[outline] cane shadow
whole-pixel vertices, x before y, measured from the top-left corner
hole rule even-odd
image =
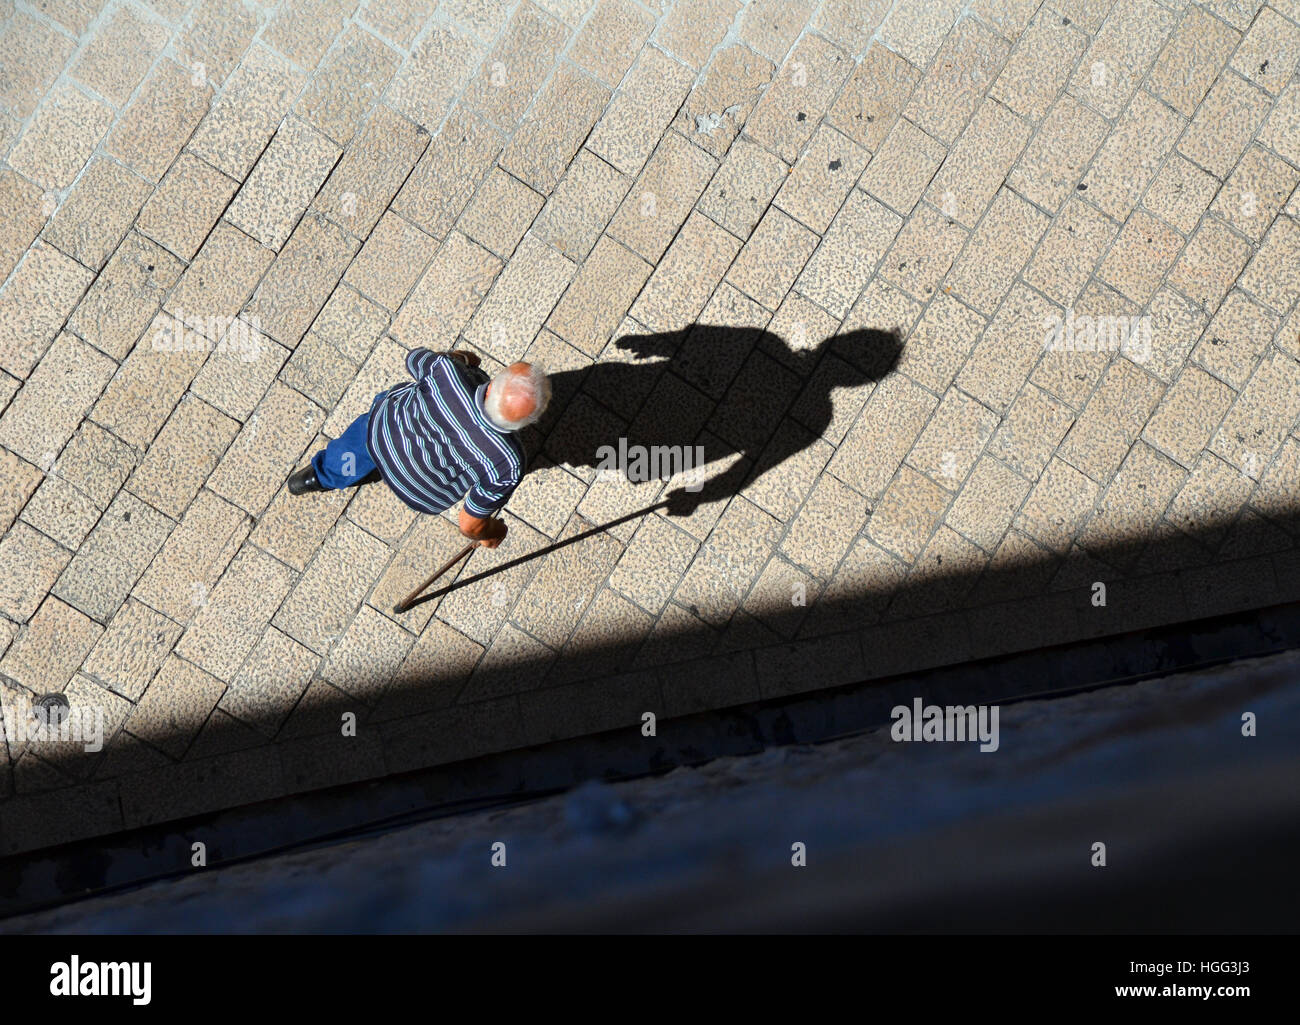
[[[670,516],[689,516],[702,504],[729,498],[815,443],[834,419],[834,391],[878,382],[896,367],[903,347],[898,332],[867,328],[825,338],[814,347],[796,348],[771,331],[697,324],[681,331],[623,336],[614,345],[632,358],[549,374],[554,399],[527,439],[530,461],[543,454],[550,462],[576,468],[601,466],[603,446],[642,446],[647,450],[699,446],[705,464],[702,485],[697,477],[693,491],[675,482],[666,493],[664,507]]]

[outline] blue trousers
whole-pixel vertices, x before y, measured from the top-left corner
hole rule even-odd
[[[380,479],[379,472],[369,453],[366,441],[370,417],[373,407],[385,393],[381,392],[375,399],[370,409],[357,418],[339,437],[327,443],[326,447],[314,456],[311,462],[318,481],[324,488],[333,490],[364,484]]]

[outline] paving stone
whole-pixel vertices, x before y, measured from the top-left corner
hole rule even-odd
[[[51,475],[46,477],[22,510],[22,520],[65,547],[75,551],[93,527],[102,510],[88,497],[62,478]]]
[[[1098,271],[1098,277],[1114,287],[1122,294],[1137,303],[1143,304],[1150,299],[1183,246],[1184,238],[1155,217],[1138,210],[1132,214],[1116,239]]]
[[[295,105],[296,114],[342,147],[348,144],[370,108],[384,91],[400,64],[400,56],[379,39],[354,26],[349,27],[308,83]]]
[[[0,445],[41,466],[49,466],[70,438],[115,371],[116,365],[101,353],[71,335],[61,334],[0,418]]]
[[[866,528],[869,538],[910,564],[915,561],[938,525],[950,500],[950,494],[904,464],[884,492],[872,513]]]
[[[344,519],[332,532],[275,617],[275,625],[319,654],[324,654],[345,631],[368,591],[382,572],[388,558],[386,546]]]
[[[424,602],[404,613],[396,613],[395,606],[416,590],[445,559],[440,553],[447,553],[446,558],[465,547],[465,540],[450,516],[418,516],[412,528],[399,543],[392,543],[397,552],[379,579],[368,599],[369,605],[416,635],[422,632],[438,608],[437,600]],[[385,485],[377,484],[361,491],[389,490]],[[439,586],[453,582],[456,572],[441,580]]]
[[[393,323],[392,335],[407,346],[423,344],[433,348],[450,347],[490,290],[502,265],[499,259],[458,232],[452,232],[425,271]]]
[[[625,313],[651,272],[651,266],[608,236],[598,243],[548,320],[550,329],[590,356],[598,355],[621,322]]]
[[[0,225],[0,276],[6,278],[45,224],[47,217],[41,188],[8,168],[1,168],[0,173],[0,200],[9,215]],[[8,150],[9,140],[0,135],[0,151]]]
[[[79,427],[76,433],[50,468],[49,473],[67,482],[92,500],[99,510],[105,509],[128,477],[138,458],[133,449],[93,422],[86,420]],[[13,476],[21,492],[23,475],[20,471]]]
[[[1143,431],[1144,440],[1189,469],[1194,466],[1198,455],[1207,444],[1235,397],[1232,389],[1196,366],[1187,366],[1169,390]]]
[[[777,309],[821,239],[779,209],[770,208],[745,246],[744,244],[725,279],[772,311]]]
[[[414,640],[411,634],[368,606],[362,606],[321,668],[321,676],[346,693],[370,705],[376,703],[404,659]]]
[[[1300,411],[1300,364],[1287,354],[1270,350],[1265,356],[1221,423],[1210,444],[1210,450],[1247,475],[1258,480],[1281,445]]]
[[[787,164],[794,164],[853,68],[853,62],[848,54],[819,36],[808,34],[800,40],[759,101],[745,127],[746,135],[765,148],[775,153]]]
[[[306,82],[306,74],[292,67],[284,58],[264,47],[255,45],[249,49],[238,69],[227,79],[220,95],[194,132],[189,148],[192,153],[231,178],[241,181],[245,179]]]
[[[1268,114],[1270,105],[1269,96],[1230,72],[1222,76],[1211,89],[1178,143],[1178,151],[1220,178],[1226,177]],[[1274,126],[1282,123],[1271,120],[1260,133],[1261,141],[1287,155],[1280,149]]]
[[[115,360],[123,360],[158,312],[165,294],[178,279],[183,269],[181,262],[159,246],[132,231],[126,237],[95,280],[68,321],[69,330],[84,339]]]
[[[1300,273],[1296,268],[1295,257],[1300,248],[1300,224],[1283,215],[1276,220],[1240,278],[1240,286],[1283,315],[1290,311],[1300,293]]]
[[[822,580],[830,580],[840,562],[844,558],[869,516],[869,510],[859,495],[847,488],[828,473],[819,477],[802,506],[792,520],[779,548],[784,555]],[[809,592],[808,603],[812,605],[812,596]]]
[[[667,132],[640,177],[628,193],[609,226],[609,234],[647,261],[656,262],[675,238],[716,168],[716,164],[709,155],[674,132]]]
[[[410,377],[405,365],[406,351],[397,344],[385,339],[377,345],[325,422],[323,433],[331,438],[337,438],[360,415],[370,409],[377,394]]]
[[[175,758],[182,757],[215,707],[226,686],[218,679],[173,654],[169,656],[126,721],[125,728],[134,736],[163,750]]]
[[[1017,394],[1042,354],[1052,318],[1060,315],[1055,307],[1022,285],[1015,285],[956,378],[957,385],[977,399],[996,410],[1005,411]]]
[[[946,524],[991,554],[997,551],[1017,512],[1030,490],[1030,483],[994,458],[984,454],[978,461],[945,518]]]
[[[673,5],[663,18],[655,37],[656,42],[698,72],[707,64],[709,57],[728,31],[741,4],[738,0],[701,0],[700,3],[689,5]]]
[[[657,266],[629,313],[633,318],[652,330],[664,331],[682,328],[693,322],[704,306],[710,293],[721,279],[740,247],[739,241],[699,213],[692,213]]]
[[[1187,477],[1186,471],[1140,441],[1130,451],[1119,471],[1097,504],[1096,512],[1078,538],[1079,544],[1090,552],[1115,565],[1131,565],[1149,533]]]
[[[71,606],[51,597],[43,602],[27,627],[9,647],[0,663],[0,672],[36,693],[62,692],[82,661],[103,633],[103,628]]]
[[[1278,328],[1279,318],[1251,300],[1243,292],[1233,291],[1212,320],[1205,335],[1193,351],[1192,358],[1208,371],[1238,391],[1245,385],[1268,346],[1269,341]]]
[[[1239,33],[1206,11],[1190,8],[1179,23],[1151,71],[1150,86],[1151,90],[1186,117],[1191,117],[1236,48],[1241,37]]]
[[[866,151],[844,135],[824,125],[818,128],[806,150],[777,194],[773,203],[820,234],[824,234],[870,159]]]
[[[946,151],[944,146],[905,118],[899,118],[894,127],[876,152],[861,179],[860,187],[904,215],[910,214],[941,164]]]
[[[1054,316],[1048,320],[1043,354],[1031,376],[1034,382],[1076,409],[1082,408],[1119,350],[1139,364],[1146,361],[1145,337],[1139,320],[1137,339],[1134,343],[1133,326],[1137,308],[1112,289],[1095,281],[1087,287],[1077,303],[1066,309],[1063,316]]]
[[[1300,180],[1300,174],[1282,160],[1256,145],[1251,145],[1209,207],[1212,211],[1254,242],[1260,241],[1281,211]]]
[[[59,545],[24,522],[19,521],[0,538],[0,567],[4,572],[0,576],[0,612],[18,622],[25,622],[32,616],[72,556]]]
[[[858,191],[852,191],[849,195],[795,284],[796,289],[835,316],[845,316],[902,226],[902,219],[875,200]]]
[[[1251,498],[1251,506],[1264,514],[1285,524],[1291,512],[1293,497],[1300,482],[1300,442],[1293,437],[1287,439],[1260,481]]]
[[[1057,98],[1008,178],[1008,184],[1034,203],[1049,211],[1057,211],[1083,178],[1085,169],[1108,133],[1108,125],[1100,116],[1066,93]]]
[[[461,231],[503,260],[508,260],[543,205],[543,198],[499,168],[494,168],[461,218],[459,225]]]
[[[903,57],[878,44],[869,48],[828,114],[826,121],[869,151],[874,152],[884,140],[921,77],[921,73]]]
[[[949,217],[968,227],[974,227],[1025,147],[1030,133],[1028,126],[1004,107],[992,100],[985,100],[975,115],[970,126],[953,147],[931,183],[926,198]]]
[[[351,142],[321,190],[312,202],[312,208],[321,212],[357,238],[367,238],[430,144],[428,132],[382,104],[375,108],[361,133]]]
[[[124,106],[168,40],[170,33],[164,26],[148,20],[131,8],[116,8],[91,36],[71,70],[72,76],[120,108]]]
[[[36,110],[41,100],[49,91],[76,48],[76,43],[52,27],[21,10],[15,12],[0,29],[0,52],[25,55],[25,60],[6,60],[0,74],[0,99],[23,121]]]
[[[630,0],[599,0],[592,14],[576,37],[568,55],[575,63],[610,85],[618,85],[641,51],[657,20]]]
[[[408,48],[437,6],[436,0],[400,0],[366,8],[361,14],[367,25],[376,30],[380,36],[397,44],[402,48]],[[464,0],[457,0],[445,8],[456,19],[469,24],[484,38],[489,38],[496,33],[487,29],[489,25],[499,28],[505,17],[501,14],[502,2],[495,0],[475,5],[481,10],[474,12]]]
[[[294,118],[288,118],[277,132],[226,211],[225,219],[268,248],[278,250],[283,247],[308,204],[318,191],[339,158],[340,150],[330,140],[307,124]]]
[[[264,21],[258,14],[234,0],[211,0],[199,6],[187,20],[187,25],[174,44],[181,63],[196,75],[214,82],[223,82],[233,69]]]
[[[44,239],[93,270],[99,270],[115,249],[142,206],[150,188],[148,184],[117,163],[98,157],[89,166],[45,230]]]
[[[745,499],[738,497],[732,500],[684,576],[675,593],[676,599],[713,626],[722,626],[740,606],[749,589],[772,554],[779,538],[779,526],[776,520]]]
[[[569,42],[570,33],[562,22],[548,16],[530,4],[520,6],[471,81],[464,95],[464,102],[484,114],[489,120],[508,130],[520,123],[528,106],[551,70],[561,49]],[[575,49],[571,47],[568,52],[573,56]]]
[[[224,681],[232,679],[255,646],[267,625],[294,583],[295,572],[251,545],[244,545],[222,574],[176,647],[177,654]]]
[[[874,502],[881,495],[938,404],[933,396],[904,377],[892,374],[879,383],[868,400],[862,414],[838,448],[826,470]]]
[[[770,61],[739,44],[732,44],[716,51],[698,81],[674,117],[673,126],[716,158],[721,158],[744,126],[760,94],[772,79],[775,69]]]
[[[1068,91],[1110,119],[1117,117],[1133,95],[1134,91],[1178,22],[1178,16],[1150,0],[1138,0],[1132,4],[1114,7],[1094,39],[1070,82]],[[1175,40],[1170,46],[1178,47]]]
[[[1022,390],[1005,414],[1003,421],[990,443],[988,451],[1027,479],[1037,480],[1057,446],[1075,419],[1075,415],[1068,407],[1040,388],[1030,384]]]
[[[1143,206],[1185,235],[1191,235],[1219,188],[1219,182],[1206,172],[1197,167],[1175,152],[1169,156],[1144,198]]]
[[[906,339],[897,369],[936,393],[941,393],[948,387],[985,328],[985,321],[980,315],[948,294],[940,291],[935,297],[913,330],[910,323],[880,326],[896,326],[902,329]],[[866,297],[875,285],[873,281],[861,302],[865,302]],[[874,313],[875,307],[868,307]]]
[[[201,491],[133,591],[135,597],[163,613],[171,620],[186,625],[208,605],[213,589],[248,534],[251,522],[245,513],[205,489]]]
[[[195,82],[188,70],[165,58],[158,63],[105,141],[103,149],[152,182],[158,182],[189,139],[208,110],[213,90],[209,81]]]
[[[184,273],[164,305],[167,312],[185,322],[187,327],[213,341],[239,313],[245,301],[274,259],[275,254],[226,221],[220,221],[213,230],[197,256]]]
[[[1205,218],[1168,275],[1169,284],[1200,304],[1208,314],[1214,312],[1223,300],[1251,256],[1252,248],[1248,242],[1235,233],[1224,223],[1212,218]]]
[[[514,258],[502,273],[464,331],[467,340],[489,352],[502,361],[517,359],[532,341],[572,278],[575,270],[573,263],[531,235],[525,235]]]
[[[539,567],[540,558],[527,560],[478,583],[462,588],[441,599],[437,613],[438,619],[480,644],[488,644],[510,615],[511,608]],[[502,565],[535,553],[548,543],[548,539],[506,512],[507,536],[496,549],[479,548],[469,558],[460,573],[466,577],[486,573]]]
[[[316,213],[308,212],[298,224],[290,238],[267,271],[246,310],[255,327],[291,349],[296,345],[321,309],[359,248],[359,242]]]
[[[1245,77],[1275,96],[1281,92],[1300,63],[1300,28],[1270,7],[1263,7],[1232,56],[1231,66]]]
[[[0,329],[7,342],[0,350],[0,367],[25,380],[59,331],[92,280],[93,274],[78,263],[42,241],[36,241],[0,291]]]
[[[1166,287],[1159,291],[1148,306],[1152,329],[1152,354],[1143,367],[1168,384],[1178,373],[1196,341],[1200,338],[1209,318],[1199,306]]]
[[[610,91],[598,81],[561,66],[541,90],[531,109],[530,117],[514,136],[501,155],[500,162],[502,167],[543,195],[549,195],[563,175],[564,171],[587,136],[609,99]]]
[[[1191,475],[1170,504],[1166,513],[1167,521],[1212,548],[1218,548],[1253,490],[1255,482],[1208,451],[1200,457]]]
[[[217,349],[210,354],[191,384],[193,394],[230,416],[242,421],[250,415],[290,354],[286,349],[241,319],[235,331],[251,343],[250,349],[237,352],[234,348]]]
[[[959,224],[929,206],[922,206],[916,210],[903,227],[883,262],[881,274],[887,280],[917,299],[926,301],[947,273],[958,253],[964,246],[969,233]]]
[[[986,315],[993,312],[1047,230],[1048,218],[1008,189],[1002,189],[948,277],[949,289]]]
[[[690,71],[655,47],[649,46],[643,50],[588,139],[585,147],[626,176],[636,175],[642,169],[660,137],[687,95],[692,79]]]
[[[1117,234],[1117,226],[1084,201],[1076,197],[1069,200],[1045,236],[1024,274],[1024,282],[1040,290],[1052,300],[1062,305],[1073,304]]]
[[[1020,36],[1015,50],[990,89],[989,94],[1023,117],[1035,122],[1042,120],[1064,87],[1072,72],[1088,45],[1087,35],[1067,19],[1056,16],[1056,12],[1043,8]]]
[[[951,389],[944,396],[906,458],[909,463],[948,490],[957,490],[968,475],[998,424],[1000,416],[956,389]]]
[[[1100,483],[1107,482],[1117,470],[1159,403],[1164,391],[1162,384],[1127,360],[1119,359],[1112,363],[1058,450],[1061,457]]]
[[[112,120],[112,111],[106,104],[91,98],[66,81],[49,94],[9,154],[8,161],[10,166],[46,190],[62,190],[71,185],[87,162]]]
[[[321,427],[325,416],[318,407],[291,389],[277,382],[272,384],[266,395],[227,450],[207,482],[212,490],[254,515],[260,514],[288,475],[309,441]]]
[[[810,368],[809,364],[822,341],[836,334],[836,320],[814,303],[792,290],[785,296],[760,339],[760,346],[792,370],[806,374]],[[885,290],[899,301],[894,307],[911,305],[912,301],[881,281],[880,290]],[[870,311],[873,317],[879,317],[880,304],[873,304]],[[883,327],[887,330],[898,325],[885,323]],[[845,330],[852,330],[858,325],[851,325]]]
[[[628,179],[589,150],[584,148],[579,150],[570,166],[532,225],[533,233],[573,261],[585,259],[610,221],[631,184]]]
[[[536,573],[521,596],[511,615],[513,622],[549,647],[559,649],[568,640],[602,584],[622,555],[622,545],[606,534],[597,534],[561,548],[542,559]],[[562,541],[584,532],[591,525],[579,516],[575,516],[557,538]]]
[[[309,71],[315,70],[331,43],[343,30],[347,18],[354,13],[357,4],[351,0],[289,0],[267,24],[260,37],[263,41]]]
[[[87,657],[82,670],[103,686],[133,702],[138,701],[181,635],[182,627],[145,605],[135,601],[129,601],[121,607]]]
[[[117,610],[167,538],[175,524],[165,516],[127,493],[119,493],[61,575],[53,590],[60,598],[101,622],[107,622]]]
[[[865,51],[870,40],[892,6],[887,0],[824,0],[814,17],[813,24],[822,32],[843,47],[855,53]]]
[[[128,484],[131,492],[174,520],[178,521],[239,430],[238,423],[195,397],[186,395],[150,447]]]
[[[129,444],[142,450],[147,448],[202,365],[209,343],[166,313],[157,316],[105,389],[91,412],[93,419]],[[182,337],[184,348],[176,345],[177,337]]]
[[[394,77],[385,100],[397,110],[432,133],[437,129],[473,71],[487,54],[487,47],[449,25],[436,24],[431,26]]]
[[[1015,521],[1015,526],[1054,552],[1065,552],[1092,512],[1101,489],[1082,473],[1059,458],[1052,458],[1031,491]]]
[[[609,575],[609,585],[652,615],[660,614],[699,547],[698,542],[659,515],[645,517],[630,542],[624,547],[617,564]]]
[[[315,653],[273,627],[269,627],[248,656],[247,660],[219,699],[219,708],[268,736],[273,736],[279,729],[287,715],[306,689],[319,661]]]

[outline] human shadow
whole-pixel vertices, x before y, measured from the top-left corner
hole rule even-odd
[[[665,495],[668,515],[689,516],[702,504],[728,498],[817,442],[834,420],[833,392],[879,381],[896,367],[903,345],[898,332],[864,328],[824,339],[815,346],[799,349],[768,330],[697,324],[677,332],[626,335],[614,345],[634,358],[549,374],[554,401],[525,439],[531,465],[540,453],[553,463],[577,467],[602,467],[610,448],[664,452],[688,450],[704,464],[703,474],[688,485],[679,482]]]

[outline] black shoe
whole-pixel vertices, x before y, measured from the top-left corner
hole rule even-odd
[[[295,472],[288,478],[287,485],[290,494],[297,495],[309,492],[315,492],[327,490],[318,482],[313,465],[309,464],[307,466]]]

